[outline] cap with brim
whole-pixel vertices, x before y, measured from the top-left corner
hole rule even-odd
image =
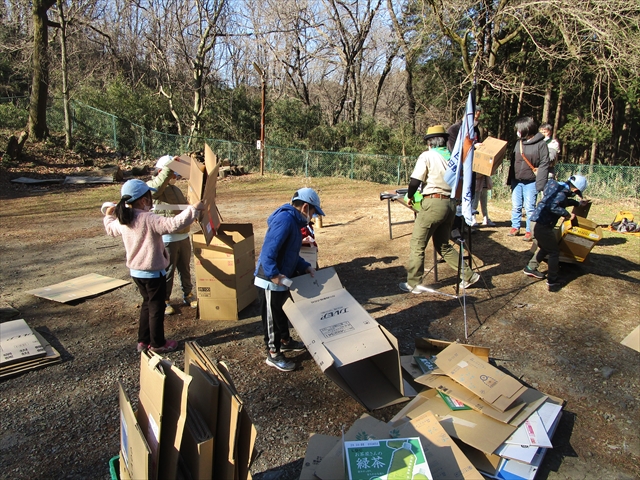
[[[131,197],[124,203],[130,204],[134,202],[143,196],[149,191],[154,192],[158,190],[149,186],[141,180],[137,179],[132,179],[125,182],[121,189],[121,197],[127,195]]]
[[[155,168],[159,169],[163,168],[173,160],[173,157],[169,155],[166,155],[161,157],[156,161]]]
[[[436,125],[428,128],[427,131],[426,135],[424,136],[424,140],[427,140],[431,138],[438,137],[442,137],[446,139],[448,139],[449,136],[445,129],[443,125]]]
[[[320,200],[318,194],[313,189],[309,188],[302,188],[295,192],[291,200],[292,204],[295,200],[300,200],[304,202],[309,204],[315,208],[317,214],[323,216],[325,215],[323,211],[320,206]]]

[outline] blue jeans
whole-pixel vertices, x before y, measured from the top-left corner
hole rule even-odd
[[[522,208],[524,207],[526,212],[526,232],[531,232],[531,223],[530,219],[535,210],[537,195],[536,185],[535,181],[527,184],[514,180],[516,183],[512,190],[512,215],[511,220],[512,228],[520,229],[521,225]]]

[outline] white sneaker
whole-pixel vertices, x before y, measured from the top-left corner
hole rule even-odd
[[[484,226],[491,226],[491,227],[495,226],[495,223],[490,220],[489,217],[484,217],[482,224]]]
[[[165,315],[171,315],[175,314],[175,310],[167,301],[165,308]]]
[[[459,285],[461,289],[466,289],[477,282],[480,278],[479,273],[475,272],[468,281],[462,280]]]

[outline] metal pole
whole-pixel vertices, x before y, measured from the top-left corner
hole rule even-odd
[[[266,85],[265,78],[263,73],[261,77],[262,85],[261,115],[261,131],[260,140],[261,144],[260,155],[260,174],[264,176],[264,166],[265,134],[265,109],[266,89]]]

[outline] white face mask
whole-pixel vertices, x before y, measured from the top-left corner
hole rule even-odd
[[[521,138],[521,135],[520,131],[517,131],[517,137],[520,138]]]
[[[176,178],[173,178],[169,180],[169,184],[171,185],[175,185],[177,180]]]

